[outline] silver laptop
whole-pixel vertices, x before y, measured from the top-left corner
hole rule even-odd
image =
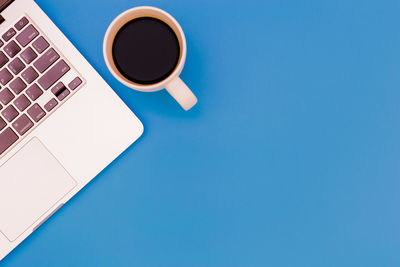
[[[0,0],[0,166],[0,261],[128,147],[143,133],[143,126],[137,118],[36,4],[33,0]]]

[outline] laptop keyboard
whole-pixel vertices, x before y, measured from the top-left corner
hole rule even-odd
[[[30,21],[27,17],[23,17],[12,28],[1,34],[0,45],[0,157],[14,144],[20,140],[39,123],[46,119],[54,109],[66,101],[70,95],[80,87],[82,80],[57,51]]]

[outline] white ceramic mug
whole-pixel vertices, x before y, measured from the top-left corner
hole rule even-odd
[[[194,106],[197,102],[197,98],[181,79],[179,77],[185,63],[187,48],[186,39],[183,30],[176,20],[168,13],[158,8],[147,6],[141,6],[126,11],[115,18],[109,27],[105,35],[103,46],[103,52],[106,64],[113,75],[123,84],[133,89],[145,92],[152,92],[161,90],[165,88],[184,109],[188,110]],[[112,50],[114,39],[119,30],[127,23],[132,20],[141,17],[153,17],[162,21],[169,25],[174,32],[178,39],[180,47],[180,55],[178,63],[172,73],[164,80],[154,84],[146,85],[136,83],[129,80],[120,73],[114,63],[112,54]]]

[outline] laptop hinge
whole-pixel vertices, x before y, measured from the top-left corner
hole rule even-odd
[[[13,0],[0,0],[0,12],[4,11],[4,9],[5,9],[13,2],[15,1]]]

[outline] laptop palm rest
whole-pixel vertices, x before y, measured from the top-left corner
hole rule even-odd
[[[47,212],[53,209],[57,202],[59,201],[76,186],[76,182],[68,173],[58,161],[37,138],[34,138],[27,144],[0,168],[0,231],[10,242],[14,241],[29,228],[36,224],[41,217]]]

